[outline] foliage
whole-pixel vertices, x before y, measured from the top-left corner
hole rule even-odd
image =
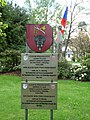
[[[5,52],[1,52],[0,55],[0,65],[1,67],[0,72],[4,72],[14,70],[20,70],[20,64],[21,60],[20,62],[21,55],[20,51],[16,50],[5,50]]]
[[[64,79],[71,78],[71,70],[70,72],[71,64],[63,57],[62,56],[59,60],[58,65],[58,78],[59,78],[62,79],[60,78]]]
[[[69,44],[71,47],[71,48],[75,53],[75,55],[76,59],[77,59],[86,55],[86,53],[89,53],[90,51],[90,39],[88,35],[84,32],[80,31],[76,37],[72,39],[71,39]]]
[[[56,3],[55,0],[34,0],[34,2],[35,6],[33,8],[31,3],[30,0],[26,0],[26,3],[30,17],[30,23],[38,24],[42,23],[42,24],[46,23],[44,24],[49,23],[50,24],[54,21],[52,20],[58,21],[59,24],[60,21],[61,16],[60,18],[61,12],[61,10],[62,12],[60,4]],[[58,18],[59,16],[59,20]]]
[[[86,66],[86,72],[85,70],[86,76],[86,80],[89,81],[90,81],[90,54],[88,54],[84,59],[82,63],[82,65]]]
[[[6,3],[6,1],[4,0],[0,0],[0,6],[4,6]]]
[[[3,32],[3,34],[4,32],[6,36],[0,36],[0,63],[1,69],[0,67],[0,72],[4,72],[14,70],[20,70],[20,62],[21,58],[20,56],[21,52],[24,52],[25,50],[26,37],[25,32],[26,31],[25,26],[28,20],[28,14],[27,14],[25,9],[24,8],[20,8],[17,4],[13,5],[12,1],[11,3],[8,3],[3,6],[0,6],[0,10],[2,13],[1,22],[4,23],[3,27],[6,24],[8,24],[8,28],[4,29],[5,27],[3,28],[2,26]]]
[[[90,55],[88,56],[85,57],[85,59],[84,57],[80,66],[77,65],[72,67],[71,70],[73,74],[73,79],[75,79],[81,81],[90,81]]]
[[[2,31],[5,30],[8,26],[8,24],[5,24],[3,20],[2,22],[2,13],[1,8],[0,11],[0,38],[2,36],[6,36],[6,33]],[[0,8],[2,7],[6,5],[6,1],[4,0],[0,0]]]
[[[1,6],[0,11],[2,11],[2,22],[4,21],[5,24],[8,24],[8,28],[4,30],[4,32],[6,35],[6,37],[2,36],[0,38],[0,44],[1,48],[0,46],[0,51],[3,51],[7,49],[15,49],[19,50],[22,49],[23,46],[25,46],[25,40],[26,42],[25,37],[25,26],[28,20],[28,15],[27,15],[25,10],[24,8],[20,8],[19,6],[15,4],[14,6],[12,2],[11,3],[7,3],[5,6]]]
[[[72,79],[74,79],[80,81],[85,81],[86,79],[86,72],[87,68],[84,66],[80,66],[76,65],[72,67],[71,70],[73,74],[72,75]]]

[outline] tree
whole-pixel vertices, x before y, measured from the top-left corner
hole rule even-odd
[[[6,35],[6,37],[3,37],[2,35],[1,39],[0,37],[1,41],[0,43],[2,47],[0,49],[1,51],[5,51],[5,49],[14,49],[21,50],[19,49],[23,47],[21,46],[25,46],[25,40],[26,42],[25,35],[25,26],[28,20],[28,15],[27,15],[25,10],[24,8],[20,8],[19,6],[15,4],[14,6],[12,2],[11,3],[7,3],[5,6],[1,6],[0,10],[2,11],[2,21],[4,21],[7,25],[8,23],[8,28],[4,30],[4,31]]]
[[[55,21],[55,23],[58,23],[56,24],[60,23],[61,14],[62,10],[60,4],[56,3],[55,0],[34,0],[35,7],[32,7],[31,1],[30,0],[26,0],[26,3],[30,17],[30,18],[29,22],[33,24],[34,23],[40,24],[41,22],[42,24],[45,23],[53,24],[51,23]]]
[[[85,55],[88,53],[90,53],[90,39],[87,33],[86,33],[82,31],[81,30],[78,34],[78,36],[77,36],[73,39],[70,40],[69,45],[71,46],[72,50],[76,52],[77,57],[87,56]]]
[[[0,67],[0,72],[4,71],[4,72],[18,69],[19,68],[20,70],[20,58],[21,52],[25,52],[22,50],[25,49],[26,43],[25,30],[26,32],[25,26],[28,20],[28,15],[25,10],[24,8],[20,8],[17,4],[13,5],[12,1],[11,3],[7,3],[5,6],[1,6],[0,9],[0,10],[2,13],[2,19],[0,20],[6,24],[8,24],[8,28],[7,29],[3,29],[3,32],[7,35],[5,36],[0,36],[0,63],[1,69]]]
[[[84,1],[82,0],[79,1],[79,2],[76,0],[74,1],[76,2],[71,1],[71,3],[69,7],[70,7],[69,14],[70,12],[70,18],[69,16],[70,19],[68,27],[68,32],[67,37],[65,41],[65,46],[64,57],[66,54],[67,47],[71,38],[72,33],[74,33],[78,26],[77,24],[75,27],[74,23],[75,25],[76,19],[80,14],[83,10],[84,8],[79,5]]]

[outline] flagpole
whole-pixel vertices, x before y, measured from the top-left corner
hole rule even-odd
[[[57,39],[58,39],[57,42],[57,49],[58,55],[58,59],[59,61],[60,57],[62,57],[62,34],[60,30],[61,28],[61,26],[59,26],[57,36],[58,36]]]

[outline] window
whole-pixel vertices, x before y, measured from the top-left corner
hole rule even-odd
[[[70,54],[68,54],[68,58],[70,58]]]

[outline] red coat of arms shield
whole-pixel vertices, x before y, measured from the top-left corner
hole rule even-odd
[[[48,24],[27,24],[26,27],[26,33],[27,43],[29,47],[30,48],[34,51],[36,52],[40,52],[40,53],[45,51],[49,49],[53,42],[53,32],[52,27]]]

